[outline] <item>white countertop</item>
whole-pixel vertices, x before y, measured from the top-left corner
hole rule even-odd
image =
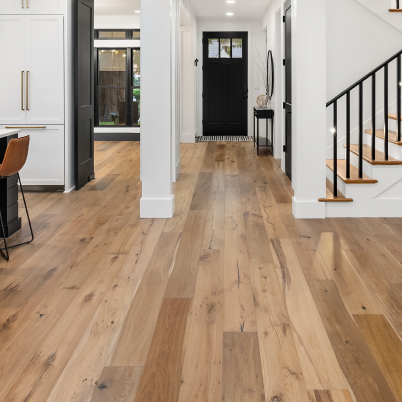
[[[20,133],[21,130],[17,129],[0,129],[0,138],[5,137],[16,134]]]

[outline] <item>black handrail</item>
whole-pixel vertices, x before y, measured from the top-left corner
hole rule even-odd
[[[365,81],[369,78],[374,74],[380,70],[386,65],[387,65],[394,60],[400,55],[402,54],[402,50],[401,50],[385,62],[380,65],[380,66],[376,68],[354,84],[352,85],[340,94],[328,102],[327,102],[326,106],[328,107],[332,104],[337,100],[338,100],[349,92],[355,88],[361,83]]]
[[[327,107],[333,105],[333,173],[334,176],[333,181],[334,197],[338,195],[337,183],[338,161],[338,100],[346,95],[346,178],[350,180],[351,150],[350,138],[351,132],[351,91],[359,86],[359,105],[358,118],[359,122],[358,131],[358,164],[359,178],[363,179],[363,155],[364,151],[363,142],[364,137],[363,104],[363,85],[365,81],[371,77],[371,84],[372,88],[371,95],[371,117],[372,121],[371,128],[371,158],[374,162],[376,158],[376,73],[384,68],[384,156],[385,160],[389,159],[389,83],[389,64],[396,59],[397,61],[397,72],[396,76],[397,92],[397,135],[398,141],[401,141],[402,133],[401,121],[402,113],[402,104],[401,100],[402,92],[402,50],[397,53],[333,99],[326,104]],[[399,6],[399,0],[397,5]]]

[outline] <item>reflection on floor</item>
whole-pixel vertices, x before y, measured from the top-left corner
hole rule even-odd
[[[357,219],[295,220],[291,212],[292,187],[275,160],[267,154],[256,157],[252,143],[216,142],[182,145],[182,173],[174,188],[176,196],[176,213],[172,220],[139,220],[139,200],[141,196],[139,143],[96,143],[96,179],[82,190],[68,194],[30,194],[27,200],[34,222],[36,238],[32,245],[12,251],[10,263],[0,262],[0,401],[84,401],[189,402],[193,401],[358,402],[402,401],[402,273],[402,219]]]

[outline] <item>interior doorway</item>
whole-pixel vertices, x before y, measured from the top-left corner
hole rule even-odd
[[[291,23],[291,0],[287,0],[284,7],[285,19],[285,171],[290,180],[292,179],[292,61],[291,57],[292,53],[291,40],[291,34],[292,30]]]
[[[203,37],[203,136],[247,136],[248,79],[248,32],[204,32]]]

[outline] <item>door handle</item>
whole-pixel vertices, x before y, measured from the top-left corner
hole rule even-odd
[[[27,71],[26,80],[26,110],[29,111],[29,71]]]
[[[248,96],[244,96],[246,97],[241,97],[241,99],[248,99]]]
[[[24,98],[23,100],[24,96],[23,92],[24,80],[24,71],[21,71],[21,110],[25,111],[24,110]]]

